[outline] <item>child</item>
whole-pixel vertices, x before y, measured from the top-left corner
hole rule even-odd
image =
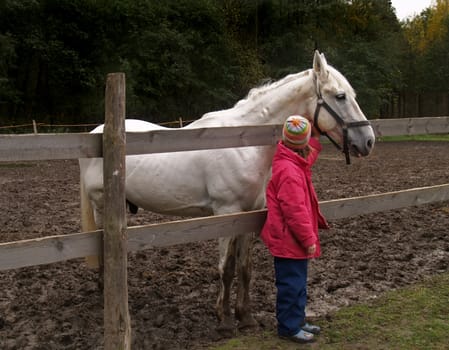
[[[318,132],[314,131],[312,139],[312,126],[306,118],[299,116],[290,116],[286,121],[283,128],[282,140],[278,143],[272,166],[272,177],[267,187],[266,195],[268,212],[266,221],[260,236],[273,256],[277,291],[276,312],[279,336],[300,343],[314,342],[314,335],[319,334],[320,328],[305,322],[305,309],[307,301],[307,273],[308,259],[320,257],[320,245],[318,233],[318,228],[328,228],[328,224],[320,212],[317,197],[311,179],[311,167],[316,160],[321,149]]]

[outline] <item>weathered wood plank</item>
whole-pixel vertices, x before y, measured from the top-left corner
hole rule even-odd
[[[98,134],[78,133],[80,134],[69,133],[64,134],[40,134],[0,135],[0,161],[29,161],[42,160],[65,159],[75,159],[101,156],[102,152],[102,135]]]
[[[136,251],[156,247],[162,247],[204,240],[216,239],[221,236],[251,232],[259,232],[262,226],[266,215],[265,209],[257,211],[199,218],[175,221],[128,228],[128,251]],[[87,255],[97,255],[102,247],[102,230],[89,232],[55,236],[5,243],[0,243],[0,270],[4,270],[16,268],[50,263],[83,257]]]
[[[449,134],[449,117],[445,116],[441,117],[432,117],[410,118],[388,119],[383,119],[371,120],[371,123],[375,132],[376,136],[380,137],[385,136],[419,135],[432,134]]]
[[[128,235],[129,239],[127,248],[131,251],[137,251],[155,247],[161,247],[182,244],[204,240],[209,240],[228,236],[260,231],[263,225],[266,215],[266,210],[258,210],[247,212],[192,219],[168,222],[159,224],[154,224],[129,228]]]
[[[282,126],[278,125],[261,125],[257,126],[220,127],[193,129],[170,129],[156,130],[145,133],[127,133],[127,154],[157,153],[183,151],[211,149],[233,147],[257,146],[266,145],[275,145],[281,137]]]
[[[254,126],[215,128],[187,129],[165,129],[139,133],[127,133],[127,155],[150,153],[184,151],[233,147],[268,145],[275,145],[280,138],[281,132],[281,125],[267,125],[263,126]],[[0,161],[26,161],[60,159],[73,159],[95,157],[102,157],[102,134],[48,134],[0,135]]]
[[[136,251],[153,247],[160,247],[204,240],[215,239],[222,236],[251,232],[259,232],[265,219],[266,210],[256,211],[177,221],[128,228],[128,251]],[[57,236],[0,244],[0,270],[4,270],[49,263],[81,257],[98,253],[101,247],[101,230],[92,232]],[[321,211],[330,220],[413,206],[444,201],[449,201],[449,184],[433,186],[360,197],[333,200],[320,202]]]
[[[0,243],[0,270],[6,270],[37,265],[48,264],[83,257],[89,255],[97,255],[102,248],[102,230],[89,232],[61,235],[4,243]]]
[[[407,207],[444,201],[449,200],[449,184],[419,188],[415,188],[406,190],[366,196],[343,199],[339,199],[321,202],[320,206],[323,213],[328,219],[337,219],[382,211],[386,211],[396,209]]]

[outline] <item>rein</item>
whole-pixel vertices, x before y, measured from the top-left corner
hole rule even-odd
[[[318,88],[317,89],[317,93],[318,97],[317,104],[314,115],[314,125],[320,134],[326,136],[336,148],[342,151],[345,155],[347,165],[351,164],[350,159],[349,149],[348,132],[348,128],[367,126],[371,125],[368,120],[347,122],[340,116],[332,108],[329,104],[325,102]],[[343,147],[340,146],[328,133],[321,130],[318,125],[318,119],[320,111],[322,107],[332,116],[337,123],[341,126],[343,134]]]

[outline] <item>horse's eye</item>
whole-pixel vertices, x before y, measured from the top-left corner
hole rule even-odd
[[[346,93],[342,92],[340,93],[336,93],[338,94],[336,96],[337,100],[345,100],[346,98]]]

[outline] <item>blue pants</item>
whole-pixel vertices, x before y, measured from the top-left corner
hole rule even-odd
[[[276,315],[278,323],[278,335],[283,336],[291,336],[297,334],[300,330],[300,325],[305,324],[305,309],[307,301],[307,281],[308,259],[290,259],[274,257],[274,263],[277,293],[276,306]]]

